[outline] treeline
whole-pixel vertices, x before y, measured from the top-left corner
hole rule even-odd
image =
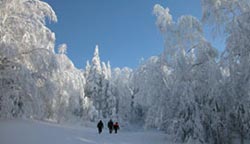
[[[158,128],[173,136],[174,141],[186,143],[229,144],[233,142],[235,138],[240,138],[241,143],[249,139],[250,117],[249,87],[250,67],[250,0],[202,0],[202,21],[192,16],[182,16],[175,22],[168,10],[159,5],[154,5],[154,13],[157,19],[156,23],[164,38],[165,50],[158,56],[153,56],[144,62],[137,68],[133,70],[129,68],[111,68],[109,62],[105,63],[100,60],[98,46],[96,46],[91,63],[87,62],[85,70],[78,70],[66,55],[67,45],[63,44],[58,47],[58,53],[55,52],[55,35],[45,24],[47,18],[53,21],[57,20],[55,13],[48,4],[39,0],[24,1],[20,0],[2,0],[0,10],[0,118],[6,118],[27,117],[39,119],[51,119],[59,122],[68,121],[96,121],[100,119],[114,118],[127,123],[139,125],[146,128]],[[221,34],[226,40],[222,55],[218,52],[204,36],[204,25]]]

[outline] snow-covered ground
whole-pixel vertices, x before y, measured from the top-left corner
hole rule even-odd
[[[0,120],[0,144],[166,144],[166,138],[164,134],[160,132],[154,131],[137,131],[135,132],[131,131],[127,131],[122,129],[116,134],[109,134],[106,128],[101,135],[97,133],[97,129],[93,128],[89,128],[78,126],[65,126],[51,123],[47,122],[43,122],[30,120]]]

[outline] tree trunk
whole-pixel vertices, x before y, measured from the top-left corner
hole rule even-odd
[[[242,133],[240,133],[240,144],[244,144],[244,134]]]

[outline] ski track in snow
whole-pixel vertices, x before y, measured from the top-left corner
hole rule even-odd
[[[0,120],[0,144],[166,144],[166,135],[160,132],[156,131],[139,131],[135,132],[122,130],[118,131],[118,134],[109,134],[107,129],[105,128],[101,134],[97,134],[97,129],[93,128],[89,128],[77,126],[67,126],[50,123],[30,120]]]

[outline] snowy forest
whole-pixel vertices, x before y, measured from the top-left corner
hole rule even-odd
[[[250,4],[250,0],[201,0],[202,12],[202,20],[190,15],[183,15],[175,21],[170,13],[169,8],[165,8],[158,4],[152,7],[156,20],[156,25],[164,38],[164,49],[161,53],[146,60],[134,69],[126,67],[122,68],[112,68],[109,62],[103,62],[99,56],[99,45],[93,46],[93,58],[86,65],[84,69],[77,69],[67,55],[67,44],[55,45],[56,34],[51,31],[46,25],[47,22],[57,22],[57,17],[51,6],[45,2],[38,0],[0,0],[0,119],[27,118],[41,120],[54,120],[59,123],[68,122],[96,122],[101,119],[115,119],[127,124],[136,124],[143,128],[158,129],[172,136],[174,141],[182,143],[213,144],[230,144],[234,137],[239,137],[241,144],[250,138]],[[204,34],[204,26],[209,27],[210,32],[225,39],[225,46],[221,54],[206,38]]]

